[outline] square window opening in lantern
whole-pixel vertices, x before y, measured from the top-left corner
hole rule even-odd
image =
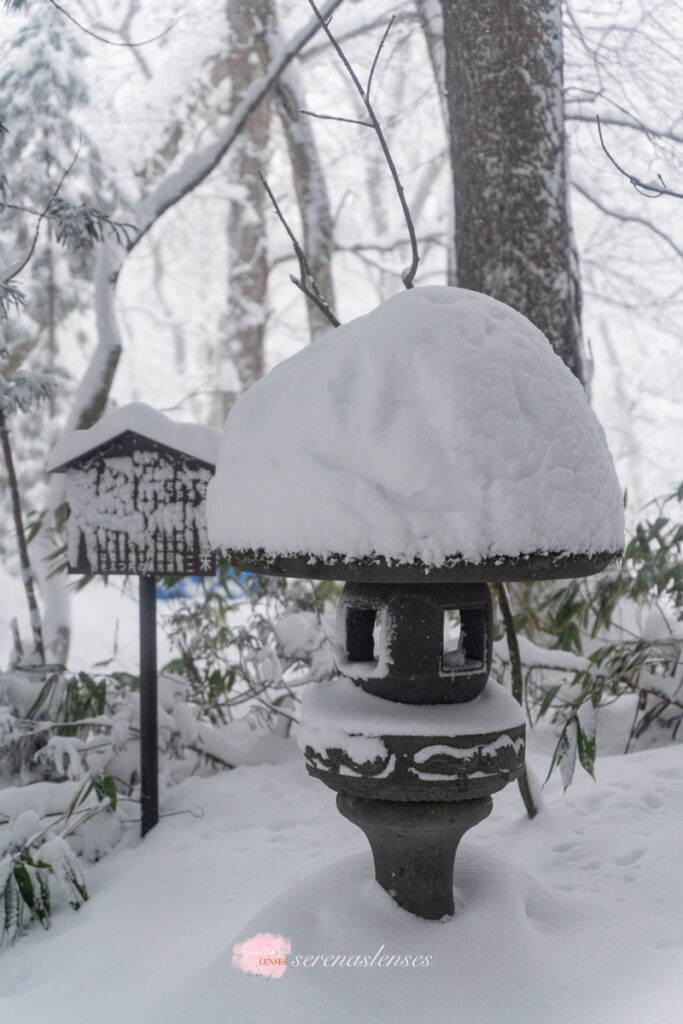
[[[346,660],[350,663],[364,663],[377,666],[379,661],[379,653],[382,649],[382,617],[375,608],[349,607],[346,610]]]
[[[469,673],[481,671],[485,668],[486,634],[483,614],[477,609],[445,609],[443,615],[443,639],[442,670],[445,674]]]

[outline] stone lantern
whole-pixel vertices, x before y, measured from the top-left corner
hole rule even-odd
[[[624,539],[621,493],[603,432],[579,384],[535,327],[524,316],[487,296],[456,288],[432,287],[405,291],[284,362],[237,401],[226,422],[216,475],[207,492],[211,541],[225,547],[238,567],[267,574],[346,581],[338,609],[335,680],[310,687],[305,696],[299,738],[309,772],[337,792],[338,810],[365,832],[373,851],[376,879],[401,907],[434,920],[453,912],[453,871],[456,848],[464,832],[490,814],[493,794],[519,775],[524,765],[525,729],[523,711],[502,687],[489,681],[493,630],[489,582],[577,577],[600,571],[620,555]]]

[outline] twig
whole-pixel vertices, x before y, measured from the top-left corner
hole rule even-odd
[[[662,184],[660,186],[653,182],[647,183],[626,171],[616,160],[606,146],[604,139],[599,114],[596,119],[601,146],[606,155],[615,168],[627,179],[638,193],[648,198],[658,198],[662,196],[669,196],[674,198],[683,199],[683,194],[667,188],[661,178]]]
[[[512,684],[512,695],[522,707],[524,703],[524,684],[519,646],[512,613],[506,588],[504,583],[493,583],[493,587],[501,613],[509,653]],[[518,779],[518,786],[529,818],[533,819],[538,813],[538,808],[534,801],[525,765],[521,774]]]
[[[307,259],[304,252],[284,216],[274,195],[263,174],[259,171],[259,178],[271,201],[277,215],[284,227],[292,243],[299,264],[300,280],[290,274],[290,279],[303,293],[323,314],[334,327],[340,326],[340,322],[329,304],[321,294],[314,278],[311,273]]]
[[[374,128],[372,122],[359,119],[335,115],[323,114],[300,108],[292,108],[285,104],[285,108],[291,113],[296,113],[305,115],[319,119],[336,121],[354,124],[365,127]]]
[[[365,92],[365,97],[366,103],[369,102],[372,81],[381,51],[382,51],[388,35],[395,21],[395,15],[392,15],[385,29],[378,46],[372,63]]]
[[[383,13],[367,22],[357,24],[339,34],[338,41],[345,42],[359,36],[367,37],[368,33],[386,23],[388,13]],[[300,60],[305,63],[320,56],[326,47],[325,43],[310,45],[301,55]],[[403,10],[393,15],[394,21],[398,23],[412,23],[418,20],[417,14],[411,10]]]
[[[54,201],[57,197],[65,180],[71,171],[78,157],[80,150],[80,142],[75,152],[69,165],[63,173],[43,210],[39,214],[31,245],[25,258],[18,268],[17,268],[4,280],[5,285],[14,278],[18,276],[30,261],[35,251],[41,226],[43,219],[47,216]]]
[[[383,34],[371,68],[367,89],[364,89],[348,59],[329,27],[329,23],[324,19],[313,0],[308,0],[309,4],[361,97],[377,136],[395,186],[408,231],[411,249],[411,265],[401,275],[405,288],[412,288],[419,262],[419,255],[415,230],[403,187],[381,126],[371,103],[369,93],[371,82],[380,52],[385,43],[388,32],[393,22],[393,17]]]
[[[636,131],[647,136],[650,140],[657,139],[662,139],[683,145],[683,135],[669,129],[660,129],[646,124],[624,111],[625,116],[620,118],[612,115],[600,115],[601,124]],[[595,123],[596,114],[582,113],[580,109],[572,113],[571,106],[566,114],[566,120],[581,123]],[[576,103],[583,103],[579,99]],[[624,109],[616,105],[619,110]],[[628,117],[633,118],[628,121]]]
[[[154,37],[139,42],[121,41],[117,41],[111,40],[99,35],[85,26],[81,23],[55,0],[47,0],[50,4],[70,21],[81,31],[93,38],[108,45],[120,47],[134,48],[144,46],[159,40],[168,34],[171,30],[175,26],[176,22],[171,23],[164,31]]]
[[[218,763],[229,769],[234,769],[235,765],[229,762],[224,758],[219,755],[193,744],[187,744],[187,749],[188,749],[200,755]]]
[[[260,696],[256,696],[257,701],[273,713],[278,714],[289,720],[293,724],[299,724],[299,719],[287,711],[283,710],[282,706],[275,705]]]
[[[610,216],[621,221],[635,223],[647,228],[661,239],[681,258],[683,258],[683,251],[675,242],[671,237],[646,218],[611,209],[605,205],[580,184],[575,181],[571,183],[575,189],[605,215]]]

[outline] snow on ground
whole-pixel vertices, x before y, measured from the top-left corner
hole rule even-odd
[[[336,812],[333,793],[307,776],[294,742],[269,736],[253,754],[251,764],[209,779],[192,778],[164,795],[163,812],[188,811],[168,817],[142,842],[132,830],[121,848],[87,870],[91,900],[77,913],[60,908],[49,933],[37,929],[0,954],[0,1019],[15,1024],[115,1024],[167,1024],[277,1021],[281,1024],[348,1024],[353,1020],[408,1024],[420,1018],[439,1024],[674,1024],[681,1019],[683,992],[683,890],[677,877],[683,854],[683,762],[680,745],[599,760],[596,784],[582,773],[564,796],[557,779],[548,784],[543,812],[529,823],[514,785],[495,797],[493,815],[465,836],[456,863],[456,916],[444,922],[422,922],[396,907],[372,878],[370,853],[364,836]],[[293,956],[281,980],[245,975],[231,965],[233,942],[288,926]],[[293,957],[319,953],[374,956],[383,944],[383,953],[433,957],[428,967],[293,967]],[[530,761],[538,774],[546,772],[547,756],[535,754]]]
[[[582,553],[617,552],[623,547],[624,521],[622,495],[604,433],[580,385],[536,327],[512,308],[487,296],[463,289],[435,286],[399,292],[370,313],[330,331],[315,344],[284,361],[237,399],[226,422],[215,476],[207,492],[207,516],[212,543],[229,548],[263,548],[269,554],[345,555],[349,558],[380,556],[438,566],[454,554],[477,563],[484,558],[546,552]]]

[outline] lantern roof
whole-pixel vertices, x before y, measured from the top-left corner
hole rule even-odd
[[[604,433],[581,386],[538,329],[512,308],[483,294],[451,287],[424,287],[398,293],[371,312],[336,329],[279,365],[237,400],[225,424],[216,474],[208,489],[207,512],[211,542],[237,554],[240,563],[298,575],[356,578],[413,578],[510,579],[581,575],[598,570],[622,552],[624,527],[622,494]]]

